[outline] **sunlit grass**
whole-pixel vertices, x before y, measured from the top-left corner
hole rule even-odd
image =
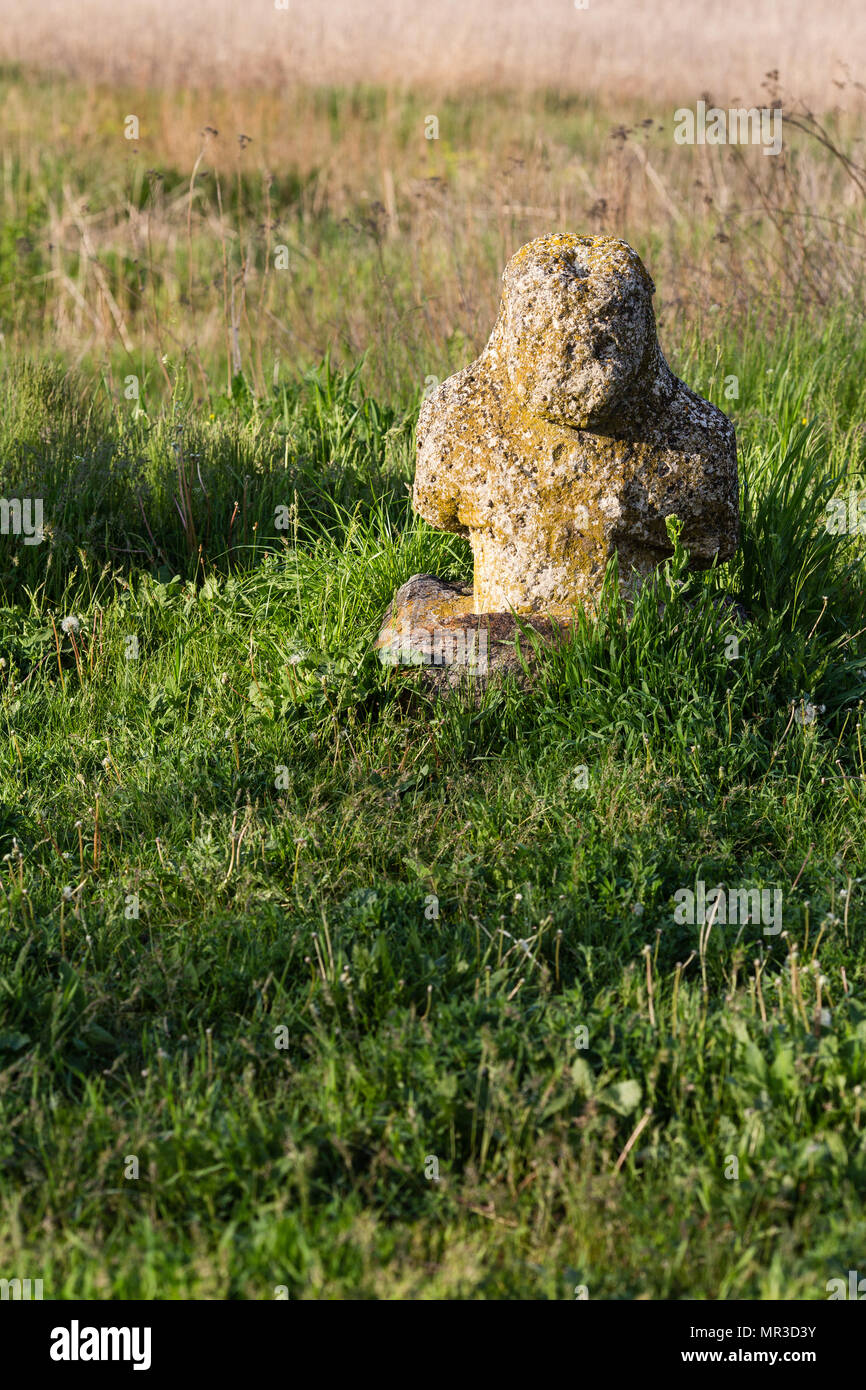
[[[740,380],[738,401],[725,403],[712,347],[698,343],[675,364],[736,415],[745,483],[742,554],[727,567],[688,578],[680,552],[627,616],[615,596],[544,666],[534,687],[431,703],[414,675],[380,666],[370,651],[386,601],[411,572],[470,573],[465,543],[432,531],[409,512],[414,407],[384,406],[331,365],[263,399],[241,390],[209,419],[178,376],[170,406],[138,415],[43,367],[22,369],[4,383],[2,494],[41,487],[50,537],[39,547],[3,537],[0,660],[0,1266],[45,1281],[45,1297],[337,1297],[573,1298],[583,1284],[591,1297],[826,1298],[826,1280],[857,1266],[866,1229],[863,787],[863,540],[828,536],[822,520],[828,481],[863,466],[861,342],[840,320],[810,350],[836,370],[809,374],[808,329],[793,329],[787,349],[802,371],[774,370],[758,338],[725,347]],[[760,923],[694,928],[674,921],[674,893],[699,881],[783,890],[783,932],[765,935]],[[750,616],[733,626],[711,602],[719,588],[736,594]]]

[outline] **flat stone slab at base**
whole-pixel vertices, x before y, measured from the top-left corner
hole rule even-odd
[[[535,659],[531,638],[521,635],[530,627],[545,644],[557,641],[571,633],[571,621],[535,616],[517,618],[508,612],[474,614],[472,586],[446,581],[427,573],[412,576],[396,593],[387,611],[375,647],[383,664],[423,669],[425,686],[445,692],[474,681],[476,688],[484,686],[494,676],[509,676],[522,685],[526,683],[526,671],[517,650],[515,636],[521,634],[520,650],[530,672]]]
[[[477,691],[485,687],[491,678],[508,677],[522,687],[527,687],[536,659],[532,638],[525,631],[530,628],[546,646],[567,639],[572,631],[572,620],[496,612],[477,614],[473,611],[473,586],[446,581],[429,574],[416,574],[397,591],[385,615],[375,647],[383,664],[423,670],[424,684],[433,691],[444,692],[472,683]],[[750,622],[752,616],[732,595],[720,593],[712,600],[719,615],[714,627],[724,630]],[[520,635],[520,655],[514,637]]]

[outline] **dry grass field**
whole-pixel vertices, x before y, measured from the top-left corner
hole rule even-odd
[[[697,43],[691,7],[666,4],[631,10],[622,0],[581,11],[564,4],[323,5],[302,7],[144,4],[128,11],[88,0],[74,12],[50,3],[28,12],[0,3],[0,209],[0,343],[9,349],[62,348],[91,374],[138,375],[155,390],[169,387],[168,360],[191,368],[199,394],[212,395],[241,370],[258,393],[289,367],[310,366],[328,352],[346,365],[365,355],[366,380],[379,391],[403,397],[460,365],[484,342],[496,309],[499,270],[520,244],[551,229],[622,235],[644,255],[656,279],[662,336],[671,343],[690,324],[715,335],[715,321],[773,323],[778,314],[860,302],[863,282],[863,87],[843,61],[866,26],[860,6],[840,4],[831,16],[800,3],[702,13]],[[776,158],[753,145],[689,146],[674,142],[674,110],[704,97],[759,106],[783,103],[783,150]]]
[[[572,0],[435,0],[428,4],[409,4],[402,0],[217,0],[138,0],[128,7],[109,0],[79,0],[72,11],[65,0],[43,0],[35,6],[4,0],[0,4],[0,47],[7,58],[43,64],[90,80],[180,86],[218,84],[235,88],[312,83],[425,85],[440,93],[465,93],[466,87],[548,88],[622,100],[678,101],[706,91],[724,105],[756,93],[767,71],[777,70],[789,90],[823,109],[836,101],[836,82],[850,75],[849,65],[866,51],[866,13],[858,0],[841,0],[830,8],[801,0],[728,0],[723,4],[698,4],[693,0],[586,0],[584,9]]]

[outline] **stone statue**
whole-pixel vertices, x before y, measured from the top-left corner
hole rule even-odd
[[[599,593],[610,556],[618,554],[621,593],[632,597],[641,581],[672,552],[664,520],[674,513],[683,521],[681,540],[696,568],[732,556],[740,538],[735,430],[727,417],[674,376],[659,349],[652,305],[653,283],[635,251],[619,238],[556,235],[534,240],[516,253],[505,268],[500,312],[487,345],[476,361],[444,382],[424,404],[419,417],[414,507],[431,525],[469,537],[475,562],[471,605],[464,589],[424,576],[433,629],[445,618],[464,621],[470,615],[534,615],[567,622],[579,607],[591,608]],[[413,623],[423,618],[414,584]]]

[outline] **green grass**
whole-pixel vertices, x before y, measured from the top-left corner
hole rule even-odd
[[[52,366],[19,366],[2,385],[0,495],[43,497],[48,534],[42,547],[0,538],[0,1270],[45,1281],[45,1297],[254,1298],[456,1297],[595,1298],[826,1298],[825,1283],[861,1262],[866,1229],[863,693],[866,689],[862,539],[827,536],[825,499],[864,463],[863,332],[839,319],[793,327],[788,342],[693,340],[673,365],[737,418],[743,481],[743,548],[729,567],[689,578],[679,550],[627,621],[611,574],[607,606],[543,667],[535,688],[431,703],[412,674],[379,667],[369,648],[393,589],[417,570],[467,577],[468,547],[419,523],[408,507],[415,401],[383,405],[329,366],[262,401],[242,386],[207,419],[180,378],[169,406],[151,417],[84,393]],[[783,932],[716,924],[708,935],[674,920],[675,893],[698,882],[783,890]],[[719,588],[738,594],[751,619],[735,628],[710,601]],[[739,376],[739,399],[724,400],[718,362]],[[804,721],[805,699],[825,710]]]

